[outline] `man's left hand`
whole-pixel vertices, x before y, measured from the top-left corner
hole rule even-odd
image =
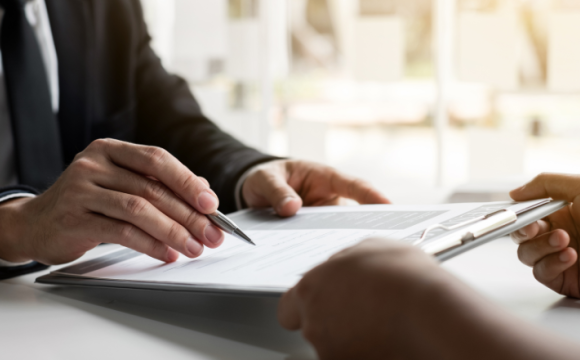
[[[336,205],[341,204],[345,198],[354,200],[361,204],[387,204],[391,202],[368,183],[360,179],[349,177],[342,174],[330,167],[306,161],[292,160],[278,160],[259,165],[250,172],[245,181],[242,188],[242,195],[248,207],[273,207],[280,216],[292,216],[303,206],[313,206]]]

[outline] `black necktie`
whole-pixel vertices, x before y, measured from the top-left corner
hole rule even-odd
[[[60,139],[56,118],[52,109],[48,79],[38,42],[25,14],[24,7],[26,0],[0,0],[0,5],[5,10],[0,30],[0,45],[7,90],[7,97],[13,128],[19,178],[20,183],[44,190],[59,176],[63,169],[63,163]]]

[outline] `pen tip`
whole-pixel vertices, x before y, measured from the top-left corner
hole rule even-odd
[[[256,244],[244,233],[239,229],[237,227],[234,231],[235,236],[236,235],[243,240],[250,244],[254,246],[256,246]]]

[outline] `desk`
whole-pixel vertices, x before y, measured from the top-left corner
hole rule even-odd
[[[294,360],[315,358],[313,351],[297,334],[280,329],[275,320],[276,300],[198,295],[140,291],[57,287],[34,284],[34,279],[43,273],[39,273],[0,282],[0,353],[2,358],[11,359],[162,359],[277,359]],[[562,298],[534,281],[530,269],[518,263],[515,251],[516,247],[509,239],[502,239],[483,246],[449,261],[443,267],[458,276],[483,295],[492,299],[512,312],[552,330],[562,333],[580,343],[580,311],[578,301]],[[101,246],[85,255],[86,259],[110,250],[112,246]]]

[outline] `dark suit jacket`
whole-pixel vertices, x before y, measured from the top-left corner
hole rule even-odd
[[[245,146],[221,130],[204,116],[184,80],[174,75],[168,74],[150,46],[150,41],[139,0],[46,0],[58,61],[60,97],[60,105],[58,114],[65,164],[69,164],[77,153],[81,151],[95,139],[107,137],[165,148],[198,175],[205,177],[220,199],[220,209],[224,212],[235,211],[234,188],[237,180],[245,170],[254,165],[273,158]]]

